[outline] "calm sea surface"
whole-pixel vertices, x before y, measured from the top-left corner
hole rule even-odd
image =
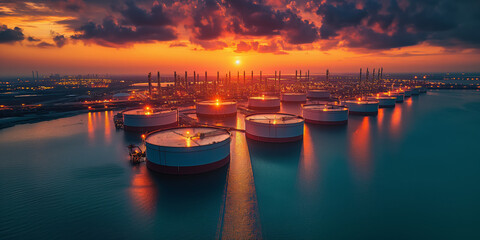
[[[340,127],[325,127],[306,124],[303,142],[283,144],[269,144],[246,140],[243,133],[232,132],[231,163],[220,170],[196,176],[165,176],[149,171],[144,164],[133,167],[128,161],[127,144],[141,144],[140,136],[115,129],[112,119],[115,113],[110,111],[91,113],[39,123],[20,125],[0,131],[0,239],[171,239],[175,238],[206,239],[218,238],[231,239],[257,238],[282,239],[480,239],[480,91],[440,90],[413,97],[391,109],[381,109],[376,117],[350,116],[348,125]],[[213,123],[243,128],[243,115],[237,118]],[[282,105],[282,111],[301,115],[300,105]]]

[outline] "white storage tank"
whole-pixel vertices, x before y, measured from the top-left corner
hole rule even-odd
[[[281,101],[284,102],[296,102],[300,103],[305,102],[307,101],[307,97],[305,93],[282,93],[281,96]]]
[[[414,87],[409,90],[411,90],[411,94],[414,95],[419,95],[420,91],[420,89],[416,87]]]
[[[365,100],[357,99],[359,100],[354,100],[344,101],[347,106],[350,114],[363,115],[376,115],[378,114],[379,102],[377,101]]]
[[[303,116],[306,123],[322,124],[331,125],[335,125],[346,124],[348,121],[348,108],[339,105],[315,104],[303,105]]]
[[[421,94],[422,93],[426,93],[427,91],[427,87],[423,86],[420,86],[419,90]]]
[[[307,98],[312,99],[329,99],[330,97],[330,92],[326,90],[308,90],[307,94]]]
[[[217,169],[227,164],[230,160],[230,149],[231,135],[227,130],[213,127],[179,127],[165,130],[161,130],[148,134],[145,139],[146,147],[147,168],[157,172],[169,174],[197,174]]]
[[[248,108],[255,110],[276,110],[280,108],[280,100],[278,97],[268,96],[262,96],[258,97],[250,97],[248,101]]]
[[[260,114],[253,114],[245,117],[245,125],[246,137],[254,140],[266,142],[291,142],[300,140],[303,138],[304,126],[304,122],[303,118],[292,114],[274,113],[262,113]]]
[[[235,101],[222,101],[218,99],[215,100],[198,102],[196,105],[196,112],[197,116],[202,117],[231,117],[236,116],[237,112],[237,102]]]
[[[395,107],[397,97],[385,96],[377,96],[375,97],[368,97],[368,100],[374,101],[378,101],[379,105],[379,107],[384,108],[390,108]]]
[[[158,109],[146,107],[142,109],[125,110],[127,111],[122,112],[123,116],[124,126],[125,131],[133,131],[142,132],[160,129],[165,128],[174,127],[178,125],[178,109]]]
[[[404,93],[400,92],[394,92],[390,93],[390,92],[385,95],[387,96],[391,96],[396,98],[396,102],[399,103],[403,102],[404,100]]]

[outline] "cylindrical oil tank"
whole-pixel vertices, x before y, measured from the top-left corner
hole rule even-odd
[[[297,102],[301,103],[302,102],[306,102],[307,100],[306,94],[304,93],[282,93],[281,96],[281,101],[284,102]]]
[[[228,101],[214,100],[212,101],[206,101],[198,102],[196,105],[196,112],[197,116],[202,117],[231,117],[236,116],[237,112],[237,102],[233,101]]]
[[[364,115],[377,115],[378,113],[379,103],[378,101],[362,100],[352,100],[348,101],[344,101],[347,106],[349,110],[349,114]]]
[[[312,99],[329,99],[330,97],[330,92],[327,90],[308,90],[307,94],[307,98]]]
[[[368,97],[368,100],[374,101],[378,101],[379,104],[378,104],[380,108],[390,108],[395,107],[396,101],[396,97],[386,96],[377,96],[375,97]]]
[[[245,116],[245,125],[246,137],[254,140],[266,142],[291,142],[300,140],[303,138],[304,126],[304,118],[295,115],[279,113],[263,113],[259,114],[253,114]]]
[[[338,105],[316,104],[309,104],[303,106],[303,116],[306,123],[322,124],[331,125],[335,125],[346,124],[348,121],[348,108]]]
[[[146,146],[146,151],[147,167],[152,170],[160,173],[184,175],[185,174],[197,174],[217,169],[227,164],[230,160],[230,150],[231,134],[227,130],[213,127],[178,127],[164,130],[160,130],[147,135],[145,140]]]
[[[419,95],[420,91],[420,89],[416,87],[413,87],[409,90],[411,90],[411,94],[414,95]]]
[[[248,108],[255,110],[275,110],[280,108],[280,100],[278,97],[268,96],[263,96],[259,97],[250,97],[248,101]]]
[[[400,92],[395,91],[391,92],[385,92],[380,95],[381,96],[394,97],[396,98],[396,102],[399,103],[403,102],[404,100],[404,92]]]
[[[396,102],[399,103],[403,102],[404,100],[404,93],[396,92],[392,92],[394,93],[390,93],[386,96],[391,96],[396,98]]]
[[[412,93],[412,91],[408,89],[404,89],[406,90],[403,90],[405,98],[410,97],[411,97]]]
[[[140,109],[127,110],[123,112],[124,128],[127,131],[133,131],[142,132],[165,128],[174,127],[178,125],[178,109],[158,109],[147,107],[146,108]]]

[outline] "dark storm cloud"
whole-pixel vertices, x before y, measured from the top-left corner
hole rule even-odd
[[[165,41],[173,40],[177,39],[176,31],[172,22],[165,13],[161,5],[155,5],[148,11],[137,6],[136,3],[132,1],[128,1],[126,4],[126,9],[121,11],[121,19],[119,24],[113,17],[105,18],[102,24],[96,24],[93,22],[89,22],[81,26],[77,30],[79,33],[71,37],[74,39],[92,40],[99,44],[104,46],[115,47],[125,44],[132,44],[138,42]]]
[[[35,42],[42,41],[40,39],[30,36],[26,39],[30,42]]]
[[[320,5],[317,11],[318,15],[322,16],[322,25],[320,29],[322,39],[327,39],[338,35],[337,31],[343,28],[348,27],[355,26],[359,25],[364,18],[367,17],[367,12],[363,9],[357,9],[355,3],[356,2],[336,1],[327,1]]]
[[[423,43],[448,48],[480,48],[480,13],[480,1],[476,0],[181,0],[177,1],[171,0],[156,1],[150,0],[107,0],[103,1],[87,0],[33,0],[26,2],[22,1],[4,0],[0,5],[6,7],[1,14],[11,16],[27,16],[33,20],[54,16],[64,17],[64,20],[56,21],[69,29],[78,31],[71,38],[113,47],[129,46],[136,43],[174,40],[185,41],[210,49],[223,49],[229,38],[234,39],[238,51],[260,51],[251,47],[251,42],[260,41],[261,46],[272,46],[271,40],[280,40],[284,45],[278,45],[280,49],[310,49],[308,43],[318,43],[317,47],[324,49],[339,47],[380,50],[418,45]],[[2,27],[2,35],[16,33],[19,41],[24,38],[23,33],[14,29],[6,30]]]
[[[60,48],[64,46],[67,42],[67,38],[63,35],[60,35],[58,34],[53,37],[53,41],[54,41],[56,46]]]
[[[219,3],[215,0],[200,0],[197,5],[193,11],[193,25],[192,30],[195,38],[202,40],[208,40],[215,39],[219,37],[224,33],[225,29],[225,16],[223,16],[223,13]]]
[[[25,37],[24,36],[22,29],[18,27],[14,27],[13,29],[9,29],[6,25],[0,25],[0,43],[10,43],[24,40]]]
[[[273,6],[269,6],[266,2],[262,1],[240,0],[226,0],[228,12],[232,18],[231,23],[231,27],[234,33],[239,35],[262,36],[266,36],[283,35],[288,43],[295,44],[299,44],[312,43],[318,39],[318,30],[315,24],[303,19],[295,12],[288,10],[275,10]]]
[[[128,26],[123,26],[118,24],[111,18],[105,18],[102,24],[97,24],[90,22],[82,26],[77,30],[81,33],[72,36],[73,39],[88,40],[92,40],[101,45],[109,47],[117,47],[118,45],[127,44],[138,42],[165,41],[177,39],[174,29],[166,27],[139,26],[135,28]]]
[[[160,4],[153,6],[149,12],[146,10],[138,7],[134,1],[126,1],[126,9],[121,12],[124,18],[123,23],[125,24],[129,24],[137,26],[161,26],[170,25],[171,21],[166,15],[163,10],[163,8]]]
[[[480,47],[480,39],[476,31],[480,26],[480,20],[477,12],[480,7],[480,1],[472,1],[466,0],[462,1],[446,0],[433,1],[429,0],[387,0],[375,1],[371,0],[361,1],[335,0],[328,0],[318,4],[317,14],[322,18],[322,25],[320,29],[321,39],[333,39],[344,40],[348,47],[375,49],[386,49],[417,45],[424,42],[434,45],[449,46]]]
[[[284,36],[285,36],[287,42],[293,44],[298,44],[311,43],[317,40],[319,36],[317,27],[312,23],[306,20],[302,20],[298,15],[288,10],[285,14],[286,17],[284,30],[285,30]]]
[[[229,12],[233,18],[232,26],[233,26],[235,33],[245,35],[259,36],[272,35],[276,35],[280,34],[280,30],[284,27],[283,15],[280,11],[276,10],[260,1],[242,0],[227,0],[226,2],[229,8]]]

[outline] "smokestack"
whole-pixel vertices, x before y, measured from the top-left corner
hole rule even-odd
[[[148,75],[148,82],[149,92],[149,96],[150,98],[152,94],[151,89],[151,71]]]
[[[326,81],[329,81],[329,69],[327,69],[326,72]]]
[[[206,95],[207,91],[208,85],[207,75],[207,71],[205,71],[204,87],[205,93]]]
[[[157,90],[158,96],[160,96],[161,92],[161,85],[160,74],[158,70],[157,75],[157,85],[158,83]]]
[[[246,82],[246,73],[244,69],[243,74],[243,83],[245,86]]]
[[[296,69],[295,74],[295,80],[298,80],[298,71]]]
[[[381,73],[380,77],[383,81],[383,67],[381,67]]]
[[[185,88],[187,91],[189,83],[188,82],[187,71],[185,71]]]
[[[309,81],[310,71],[308,69],[307,74],[307,81]]]
[[[281,71],[279,71],[278,81],[278,85],[279,87],[278,88],[280,92],[281,90],[281,81],[280,83],[281,75]]]
[[[367,67],[366,72],[366,82],[368,82],[369,78],[369,71]]]
[[[228,85],[230,85],[231,81],[231,73],[229,70],[228,77]]]
[[[217,86],[216,86],[219,81],[219,73],[217,70],[217,80],[215,81],[214,88],[215,94],[217,90]]]
[[[262,81],[262,71],[260,71],[260,77],[259,75],[260,83],[261,85]]]
[[[196,85],[196,78],[197,80],[196,75],[196,71],[194,71],[193,76],[194,77],[193,80],[193,85]]]
[[[274,89],[276,89],[277,83],[276,84],[277,78],[277,71],[275,71],[274,84]]]
[[[299,76],[301,82],[302,80],[302,72],[303,71],[299,70]]]
[[[252,72],[251,70],[251,83],[249,84],[253,84],[254,74],[253,70]]]
[[[360,83],[362,79],[362,68],[360,68],[359,81]]]
[[[175,91],[177,88],[177,78],[176,71],[174,71],[174,83]]]
[[[374,67],[372,77],[372,81],[375,81],[375,69]]]

